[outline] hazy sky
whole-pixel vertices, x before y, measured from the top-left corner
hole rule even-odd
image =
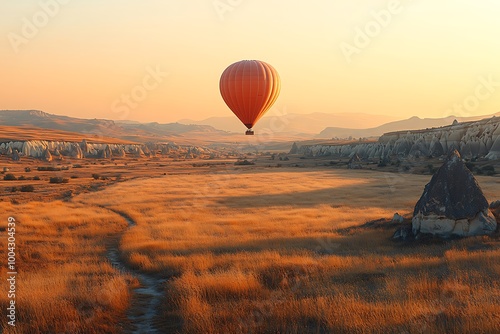
[[[0,109],[39,109],[51,113],[82,117],[167,122],[188,118],[199,120],[207,117],[232,115],[220,96],[218,84],[221,73],[231,63],[244,59],[259,59],[272,64],[281,75],[282,93],[269,113],[356,112],[392,115],[402,118],[411,116],[430,117],[480,115],[500,111],[500,1],[490,0],[343,0],[135,0],[23,0],[0,2]]]

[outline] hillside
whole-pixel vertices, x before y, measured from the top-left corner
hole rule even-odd
[[[83,119],[51,114],[42,111],[34,110],[0,110],[0,125],[9,126],[25,126],[41,128],[55,130],[59,130],[82,133],[96,133],[105,132],[112,133],[121,129],[113,122],[115,121],[100,119]]]
[[[40,138],[42,134],[46,134],[51,138],[58,138],[52,132],[57,133],[68,132],[77,137],[79,142],[82,138],[89,138],[93,140],[105,137],[107,142],[121,142],[123,141],[132,142],[163,141],[188,139],[199,137],[207,134],[224,136],[226,133],[209,126],[199,125],[185,125],[177,123],[166,124],[152,123],[139,123],[129,122],[119,123],[112,120],[100,119],[84,119],[50,114],[42,111],[32,110],[2,110],[0,113],[0,125],[4,127],[33,128],[44,129],[37,138],[27,138],[30,139],[40,139],[44,140],[46,138]],[[20,140],[20,138],[12,138],[15,134],[16,130],[12,128],[8,131],[12,134],[6,137],[10,140]]]
[[[347,127],[366,128],[378,126],[382,124],[396,120],[395,117],[384,115],[376,115],[361,113],[324,113],[318,112],[306,114],[286,113],[279,114],[278,112],[274,113],[271,111],[259,121],[255,128],[256,131],[264,129],[276,132],[299,134],[316,134],[323,130],[327,125],[334,125],[342,127]],[[227,117],[214,117],[199,121],[191,120],[187,119],[179,120],[179,123],[186,124],[208,125],[221,130],[240,133],[246,129],[235,116],[231,115]]]
[[[451,116],[443,118],[420,118],[415,116],[408,119],[388,123],[372,128],[360,129],[336,127],[328,127],[319,133],[318,138],[347,138],[349,137],[358,138],[379,137],[385,133],[399,131],[415,130],[439,127],[450,125],[456,120],[460,122],[465,122],[474,121],[495,116],[500,116],[500,112],[493,115],[470,117],[459,117]]]
[[[42,128],[26,126],[6,126],[0,125],[0,142],[21,141],[56,141],[79,142],[85,139],[98,143],[114,143],[121,144],[134,143],[134,142],[106,136],[90,135],[74,132],[59,130],[46,129]]]

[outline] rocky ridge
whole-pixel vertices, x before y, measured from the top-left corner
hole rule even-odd
[[[456,122],[449,126],[422,130],[393,132],[382,135],[376,143],[357,143],[341,145],[305,145],[296,150],[298,154],[309,157],[321,157],[330,156],[338,158],[350,158],[357,154],[361,159],[383,160],[393,156],[418,158],[422,156],[439,157],[454,149],[458,150],[461,156],[466,159],[485,158],[492,160],[500,159],[500,116],[473,122],[461,123]]]
[[[128,144],[94,143],[83,140],[82,142],[50,141],[32,140],[34,141],[12,141],[0,143],[0,154],[10,156],[14,159],[18,159],[21,157],[32,157],[50,161],[56,157],[58,158],[69,157],[74,159],[93,158],[101,158],[124,157],[128,154],[134,157],[153,157],[157,154],[169,156],[177,158],[215,158],[221,155],[219,152],[209,148],[198,146],[179,145],[175,143],[162,143]]]
[[[453,150],[442,166],[433,176],[430,182],[426,185],[423,193],[415,207],[412,222],[413,235],[417,235],[420,233],[436,235],[441,237],[460,236],[459,237],[489,234],[493,233],[497,227],[496,220],[490,212],[488,202],[475,178],[466,166],[457,150]]]

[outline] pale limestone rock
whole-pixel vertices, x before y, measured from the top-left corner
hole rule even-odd
[[[44,151],[42,158],[44,161],[49,162],[53,160],[52,156],[48,148]]]

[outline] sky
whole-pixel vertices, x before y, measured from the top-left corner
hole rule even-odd
[[[219,78],[226,67],[239,60],[256,59],[268,62],[279,72],[282,84],[280,97],[268,114],[325,112],[330,113],[363,113],[389,115],[399,118],[415,116],[436,118],[452,115],[466,117],[500,112],[500,1],[492,0],[311,0],[105,0],[23,0],[0,2],[0,109],[37,109],[50,113],[85,118],[126,119],[144,122],[174,122],[181,119],[199,120],[215,116],[232,116],[219,93]]]

